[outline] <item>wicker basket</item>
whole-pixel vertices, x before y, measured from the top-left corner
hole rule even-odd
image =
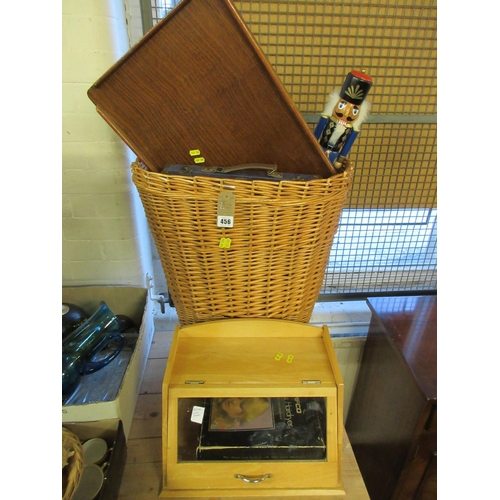
[[[71,500],[79,484],[82,475],[84,462],[83,457],[83,450],[80,441],[76,435],[64,427],[62,429],[62,500]]]
[[[181,326],[212,320],[230,318],[271,318],[308,322],[320,291],[333,239],[352,180],[354,168],[350,163],[344,173],[327,178],[308,181],[281,181],[225,179],[199,176],[191,177],[164,174],[148,171],[141,162],[137,161],[131,165],[133,181],[139,192]],[[217,228],[217,206],[220,192],[230,189],[235,195],[234,228]],[[230,247],[226,239],[221,246],[221,238],[230,238]]]

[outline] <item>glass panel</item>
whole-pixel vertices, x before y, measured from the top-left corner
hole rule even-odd
[[[178,400],[178,462],[199,461],[250,460],[252,461],[275,460],[326,461],[326,398],[316,398],[288,397],[278,398],[252,397],[234,398],[183,398]]]

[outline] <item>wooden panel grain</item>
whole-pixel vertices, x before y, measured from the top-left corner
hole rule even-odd
[[[168,163],[193,164],[191,150],[198,149],[209,166],[227,166],[248,163],[276,164],[282,172],[310,173],[326,177],[333,175],[334,171],[302,117],[230,0],[184,0],[111,68],[89,89],[88,95],[106,121],[151,170],[158,172]]]
[[[119,494],[119,500],[148,500],[157,499],[160,490],[161,480],[162,466],[161,462],[149,462],[136,464],[126,463]]]
[[[429,480],[425,482],[426,499],[435,498],[436,492],[433,488],[436,447],[437,443],[436,326],[437,300],[435,296],[369,298],[368,303],[373,312],[358,379],[346,423],[346,428],[367,487],[373,500],[417,498],[417,493],[428,473]]]
[[[167,358],[154,358],[149,360],[144,372],[143,378],[140,389],[140,394],[161,394],[163,377],[166,368]]]
[[[346,423],[346,428],[370,494],[373,499],[390,499],[403,468],[418,418],[425,404],[417,387],[413,384],[410,374],[401,368],[401,364],[393,355],[393,349],[382,336],[373,334],[371,330],[366,342],[362,363],[355,391]]]
[[[138,399],[134,416],[129,435],[129,439],[156,437],[161,437],[161,416],[162,408],[161,404],[162,398],[161,394],[143,394],[138,396]]]
[[[127,443],[127,463],[134,464],[157,462],[162,462],[161,449],[161,437],[153,437],[151,438],[141,438],[129,439]]]
[[[329,384],[335,380],[321,339],[273,337],[257,341],[252,338],[243,339],[215,338],[181,339],[177,355],[178,361],[173,370],[172,384],[181,384],[188,380],[204,380],[208,383],[256,383],[269,384],[270,379],[273,385],[284,384],[300,384],[305,379],[317,379]],[[284,356],[279,362],[275,358],[278,352]],[[293,357],[291,362],[287,362],[288,356]]]
[[[158,358],[166,358],[168,357],[172,341],[172,331],[160,331],[156,330],[154,335],[151,346],[149,355],[149,359]]]

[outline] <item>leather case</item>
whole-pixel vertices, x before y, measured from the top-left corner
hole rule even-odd
[[[320,178],[322,176],[307,174],[300,174],[285,172],[279,172],[276,165],[256,164],[245,164],[225,167],[176,164],[164,166],[162,173],[169,174],[191,176],[205,176],[217,178],[232,178],[248,180],[287,181],[308,181]]]

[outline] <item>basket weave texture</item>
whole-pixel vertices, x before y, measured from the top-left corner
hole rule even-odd
[[[76,435],[64,427],[62,429],[62,500],[71,500],[73,497],[79,484],[83,471],[84,462],[83,457],[83,449],[80,441]]]
[[[191,177],[150,172],[139,160],[131,164],[133,182],[138,190],[156,246],[181,326],[213,320],[231,318],[266,318],[283,319],[308,323],[321,288],[333,240],[352,180],[354,168],[350,163],[344,173],[327,178],[307,181],[281,181],[226,179],[198,176]],[[217,228],[218,197],[223,190],[229,190],[235,194],[234,228]],[[221,238],[231,238],[230,248],[220,248]]]

